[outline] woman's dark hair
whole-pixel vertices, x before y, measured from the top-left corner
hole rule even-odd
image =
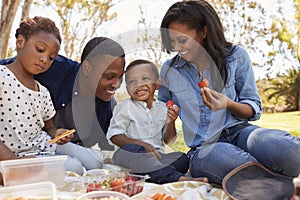
[[[60,44],[61,42],[61,38],[59,30],[51,19],[39,16],[35,16],[34,18],[27,18],[21,21],[21,22],[18,29],[16,31],[15,36],[17,39],[19,35],[23,35],[25,39],[27,39],[36,34],[42,31],[48,33],[55,35],[55,36],[59,41]]]
[[[125,57],[125,53],[123,48],[120,44],[113,40],[109,38],[103,37],[95,37],[88,42],[84,48],[81,57],[81,63],[85,60],[89,60],[95,57],[98,57],[104,55],[109,55],[119,57]]]
[[[191,0],[189,1],[184,1],[178,2],[172,5],[167,11],[162,21],[161,26],[162,48],[169,53],[171,51],[172,47],[169,36],[168,29],[170,24],[175,22],[180,24],[187,25],[191,29],[195,29],[197,33],[201,32],[203,27],[206,26],[207,28],[207,34],[204,40],[204,47],[216,65],[218,69],[224,80],[224,85],[227,79],[226,58],[229,56],[228,49],[233,45],[225,39],[223,27],[218,15],[214,9],[207,1],[203,0]]]
[[[157,81],[159,78],[159,72],[157,67],[153,62],[146,60],[142,59],[138,59],[136,60],[135,60],[128,64],[127,68],[126,66],[126,71],[125,73],[129,71],[132,68],[137,65],[144,64],[148,64],[150,65],[153,72]],[[125,75],[126,77],[126,74]]]

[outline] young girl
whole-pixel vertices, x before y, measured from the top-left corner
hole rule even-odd
[[[55,111],[48,90],[39,83],[33,79],[34,75],[47,71],[58,53],[60,48],[61,39],[59,31],[54,22],[47,18],[37,16],[33,18],[28,18],[22,21],[15,34],[17,54],[16,59],[13,63],[6,65],[0,65],[0,105],[1,109],[0,118],[0,145],[6,145],[13,153],[19,157],[35,154],[40,154],[44,152],[52,154],[68,154],[68,158],[66,162],[66,169],[81,174],[83,166],[87,169],[98,168],[102,167],[102,159],[96,152],[91,149],[84,148],[69,142],[73,136],[72,134],[59,140],[54,144],[49,142],[50,139],[62,134],[67,129],[56,129],[52,119],[55,114]]]
[[[204,178],[192,178],[184,176],[189,167],[189,162],[186,154],[179,152],[175,152],[165,153],[165,144],[171,144],[176,138],[176,134],[175,121],[178,115],[179,107],[171,105],[167,108],[165,103],[156,100],[154,96],[156,90],[160,87],[161,81],[159,78],[159,73],[157,68],[152,62],[145,60],[135,60],[129,64],[126,70],[125,79],[127,91],[131,98],[123,101],[115,107],[109,129],[106,137],[119,148],[115,153],[113,157],[113,163],[132,170],[131,172],[144,175],[149,173],[150,177],[148,181],[161,184],[164,183],[189,180],[200,181],[208,181]]]
[[[181,109],[180,116],[182,121],[185,142],[191,149],[188,154],[191,162],[191,174],[195,177],[206,176],[210,182],[220,184],[225,176],[234,169],[248,162],[258,162],[274,172],[290,177],[298,176],[300,169],[300,140],[285,131],[266,129],[248,123],[249,120],[258,120],[262,112],[261,102],[257,90],[250,58],[242,46],[234,45],[226,40],[221,22],[216,12],[208,2],[203,0],[195,0],[193,1],[181,1],[174,4],[168,9],[161,23],[162,42],[165,50],[178,52],[176,56],[164,63],[161,69],[161,76],[163,80],[163,85],[158,92],[158,99],[165,102],[172,98]],[[209,88],[199,88],[197,84],[205,78],[209,80]]]

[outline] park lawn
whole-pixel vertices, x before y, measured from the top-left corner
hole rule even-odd
[[[293,112],[286,112],[282,113],[264,114],[261,116],[260,120],[253,122],[250,123],[266,128],[277,129],[284,130],[290,133],[299,137],[300,137],[300,111],[297,111]]]
[[[259,120],[254,122],[250,122],[250,123],[266,128],[285,130],[293,135],[300,137],[300,111],[296,111],[294,112],[275,113],[269,114],[263,114]],[[176,120],[176,126],[178,130],[178,137],[175,143],[173,145],[169,146],[175,151],[187,152],[190,149],[186,147],[186,146],[183,139],[183,135],[181,129],[181,123],[179,119],[177,122]]]

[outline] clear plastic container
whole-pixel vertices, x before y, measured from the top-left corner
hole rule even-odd
[[[91,192],[84,194],[77,198],[77,200],[110,200],[131,200],[131,198],[124,194],[118,192],[110,191],[94,191],[92,192]]]
[[[114,191],[118,192],[123,193],[129,196],[133,196],[143,191],[145,180],[150,177],[148,176],[144,176],[129,174],[125,174],[121,173],[119,175],[115,172],[112,176],[111,174],[110,177],[104,180],[94,181],[87,185],[86,192],[99,191]]]
[[[40,182],[45,181],[50,181],[54,183],[58,187],[64,184],[65,176],[65,169],[64,165],[67,158],[67,156],[50,156],[48,157],[44,157],[21,159],[1,161],[0,165],[1,164],[3,176],[4,186],[11,186],[24,184]]]
[[[55,184],[51,182],[40,182],[38,183],[26,184],[14,186],[4,187],[0,188],[0,199],[3,200],[11,200],[24,199],[45,200],[57,200],[57,195],[56,191]]]

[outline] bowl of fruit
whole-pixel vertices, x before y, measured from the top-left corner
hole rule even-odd
[[[106,179],[89,183],[86,189],[87,193],[95,191],[113,191],[122,193],[127,195],[130,197],[135,195],[143,191],[144,185],[146,179],[150,177],[146,176],[137,175],[129,174],[122,174],[122,176],[117,176],[117,175],[106,178]]]

